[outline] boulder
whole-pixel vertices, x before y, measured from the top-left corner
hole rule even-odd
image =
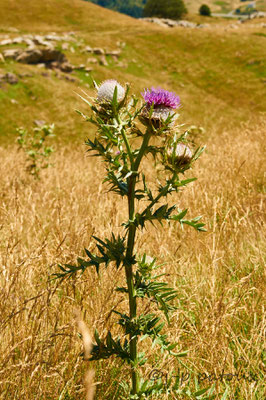
[[[86,46],[84,49],[85,52],[92,53],[93,51],[93,50],[90,46]]]
[[[41,36],[37,35],[38,36],[35,36],[33,40],[34,44],[40,45],[46,47],[52,47],[51,43],[49,41],[45,41]]]
[[[31,73],[20,73],[18,76],[21,78],[26,78],[35,76]]]
[[[60,69],[60,63],[56,61],[53,61],[48,64],[49,65],[43,64],[46,66],[51,69]]]
[[[31,49],[28,49],[22,52],[16,57],[16,61],[23,63],[30,64],[37,64],[44,63],[46,64],[54,62],[62,63],[67,62],[67,60],[64,54],[58,50],[57,50],[53,48],[48,48],[42,49],[35,48]]]
[[[106,51],[106,55],[111,56],[117,57],[117,58],[121,55],[121,51],[119,50],[114,50],[112,51]]]
[[[19,44],[24,43],[25,39],[22,37],[17,37],[13,39],[12,42],[14,44]]]
[[[7,73],[6,75],[6,79],[9,84],[15,84],[19,82],[17,81],[19,81],[17,76],[15,74],[11,73]]]
[[[75,66],[75,70],[85,70],[86,66],[83,64],[78,65],[80,66]]]
[[[35,44],[33,40],[28,38],[26,40],[25,38],[25,42],[30,49],[35,48]]]
[[[99,61],[100,65],[107,66],[108,66],[108,63],[105,56],[103,55],[101,55],[99,59]]]
[[[71,76],[65,75],[64,78],[65,79],[72,82],[77,82],[77,79]]]
[[[5,39],[1,41],[0,44],[2,46],[10,45],[14,42],[10,39]]]
[[[15,74],[11,73],[8,73],[0,75],[0,82],[6,82],[10,84],[15,84],[19,82],[18,78]]]
[[[94,48],[93,51],[94,54],[99,55],[104,55],[105,53],[103,49],[101,48]]]
[[[30,64],[37,64],[41,62],[42,62],[42,51],[36,48],[34,49],[30,49],[26,50],[21,53],[16,57],[16,61],[23,63]]]
[[[3,55],[5,59],[14,59],[14,60],[21,54],[22,50],[20,49],[7,49],[3,51]]]
[[[41,62],[47,63],[48,62],[57,61],[61,63],[66,62],[67,62],[66,56],[60,51],[53,48],[49,48],[47,49],[43,49],[42,52]]]
[[[55,41],[61,41],[62,39],[62,37],[52,34],[48,35],[46,35],[45,38],[46,40]]]
[[[61,71],[68,73],[72,72],[73,71],[75,67],[68,62],[63,62],[65,63],[60,64],[60,67]]]
[[[94,64],[98,63],[98,62],[97,58],[88,58],[87,61],[87,63]]]

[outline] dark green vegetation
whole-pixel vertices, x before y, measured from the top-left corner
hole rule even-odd
[[[129,15],[136,18],[142,17],[143,13],[143,8],[146,3],[147,0],[84,0],[86,1],[90,1],[100,6]]]
[[[184,0],[147,0],[147,2],[144,8],[144,16],[147,17],[152,17],[167,18],[177,20],[181,18],[185,13],[186,15],[187,10],[183,1]]]
[[[199,8],[199,11],[200,15],[205,16],[209,16],[211,15],[211,11],[208,5],[204,4]]]

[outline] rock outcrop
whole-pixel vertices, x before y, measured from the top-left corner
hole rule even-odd
[[[16,75],[12,73],[7,73],[5,74],[1,74],[0,77],[0,86],[1,84],[1,83],[5,82],[13,85],[14,84],[18,83],[19,79],[18,79],[17,75]]]

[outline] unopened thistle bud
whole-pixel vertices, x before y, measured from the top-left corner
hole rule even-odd
[[[175,110],[180,106],[180,100],[178,96],[174,93],[160,88],[151,88],[151,90],[147,89],[142,93],[142,95],[146,103],[144,107],[140,116],[140,120],[146,125],[152,123],[155,128],[160,128],[162,124],[170,117],[169,127],[173,126],[177,117]]]
[[[117,101],[119,102],[123,100],[125,96],[125,89],[115,80],[105,80],[100,86],[98,90],[97,99],[98,103],[108,103],[112,102],[114,94],[115,88],[117,88]]]
[[[176,168],[181,168],[188,165],[191,161],[193,156],[191,151],[189,147],[186,144],[182,143],[176,143],[178,144],[172,147],[171,147],[166,150],[166,160],[169,165],[175,169]]]

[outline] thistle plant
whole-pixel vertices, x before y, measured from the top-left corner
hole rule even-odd
[[[124,272],[125,281],[123,287],[116,287],[116,291],[128,299],[128,312],[115,311],[123,336],[114,338],[110,330],[105,338],[100,337],[99,332],[95,331],[95,342],[92,352],[91,360],[106,359],[115,355],[130,365],[131,375],[131,385],[126,388],[127,393],[126,398],[141,399],[160,394],[163,389],[162,382],[152,382],[143,378],[142,369],[148,362],[148,358],[140,348],[144,340],[150,341],[153,346],[158,345],[162,352],[173,356],[184,356],[173,351],[178,343],[170,343],[164,329],[165,322],[170,323],[171,313],[175,308],[174,300],[177,296],[177,291],[165,282],[155,257],[136,253],[135,245],[144,228],[151,224],[167,222],[179,223],[181,227],[188,225],[199,231],[204,231],[204,224],[200,222],[200,217],[186,219],[188,209],[181,210],[175,205],[169,206],[166,199],[170,194],[179,192],[196,178],[183,178],[184,173],[191,168],[204,149],[199,147],[193,151],[189,146],[186,132],[181,134],[177,125],[177,110],[180,105],[179,97],[175,94],[159,88],[152,88],[143,92],[141,102],[134,96],[129,96],[129,86],[124,87],[114,80],[109,80],[96,87],[97,93],[94,99],[88,96],[81,97],[88,106],[90,114],[78,113],[97,128],[97,132],[93,140],[87,139],[86,145],[93,156],[101,157],[105,163],[106,169],[105,183],[109,184],[109,189],[117,195],[127,198],[128,218],[121,226],[121,233],[117,236],[113,233],[110,238],[105,239],[93,236],[98,251],[94,254],[85,248],[86,258],[79,258],[76,265],[59,265],[60,271],[54,275],[62,279],[81,273],[94,266],[98,274],[101,266],[116,268]],[[160,168],[160,180],[155,188],[148,186],[143,166],[144,158]],[[140,309],[140,299],[145,300],[158,308],[153,312],[146,312]]]
[[[29,133],[29,131],[23,128],[18,128],[17,131],[19,136],[17,138],[17,142],[19,146],[19,149],[21,149],[25,152],[26,156],[27,165],[26,170],[37,179],[41,178],[40,177],[40,171],[53,165],[49,161],[49,159],[54,150],[52,147],[46,145],[46,141],[48,137],[54,137],[54,125],[48,125],[44,124],[34,128],[32,133]]]

